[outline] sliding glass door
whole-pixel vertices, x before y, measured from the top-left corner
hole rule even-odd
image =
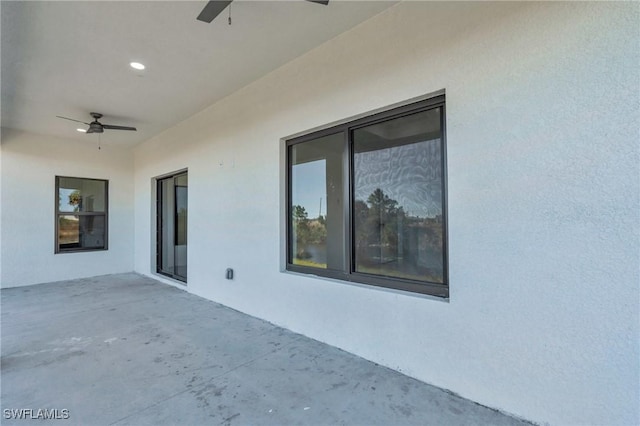
[[[186,172],[157,180],[157,272],[181,281],[187,282],[187,229],[188,195],[188,177]]]

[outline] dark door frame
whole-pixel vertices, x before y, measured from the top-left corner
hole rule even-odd
[[[156,178],[156,273],[169,277],[187,284],[187,277],[170,272],[161,268],[163,251],[163,235],[162,231],[164,225],[162,211],[163,202],[162,187],[162,182],[169,179],[174,179],[184,175],[188,176],[188,170],[182,170],[182,171]],[[175,207],[176,199],[176,188],[174,188],[174,228],[173,237],[175,242],[177,238],[177,211]]]

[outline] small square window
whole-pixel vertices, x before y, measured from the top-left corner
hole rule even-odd
[[[56,176],[56,240],[55,249],[56,253],[81,251],[106,250],[108,238],[107,230],[108,216],[108,180]]]

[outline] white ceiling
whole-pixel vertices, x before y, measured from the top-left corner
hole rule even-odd
[[[138,132],[107,130],[101,136],[102,142],[117,145],[132,145],[148,139],[183,120],[260,77],[389,7],[396,2],[378,1],[347,1],[331,0],[328,6],[300,0],[282,1],[234,1],[231,8],[232,26],[227,25],[227,9],[210,24],[195,20],[207,1],[3,1],[1,5],[1,88],[2,126],[66,138],[86,140],[97,136],[76,132],[79,123],[58,119],[56,115],[89,121],[91,111],[103,113],[102,123],[138,127]],[[140,61],[148,67],[142,72],[131,70],[130,61]]]

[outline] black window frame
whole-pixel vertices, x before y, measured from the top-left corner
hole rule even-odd
[[[448,232],[446,125],[445,95],[443,94],[352,120],[338,125],[285,140],[285,160],[286,170],[285,177],[286,227],[285,254],[287,271],[325,277],[344,281],[445,298],[449,297]],[[356,129],[425,111],[440,108],[442,187],[443,264],[443,283],[436,283],[397,278],[364,273],[355,271],[354,227],[354,166],[353,133]],[[329,270],[294,264],[290,247],[293,232],[292,209],[292,165],[291,150],[292,146],[337,133],[344,133],[343,160],[343,188],[345,204],[343,209],[345,230],[344,249],[346,266],[344,271]]]
[[[106,179],[79,177],[73,176],[63,176],[55,175],[55,222],[54,226],[55,232],[55,243],[54,254],[100,251],[108,251],[109,233],[108,219],[109,215],[109,181]],[[59,210],[60,206],[59,202],[60,192],[60,179],[71,179],[86,180],[104,182],[105,186],[104,203],[104,211],[92,212],[64,212]],[[61,248],[59,241],[59,220],[60,216],[100,216],[104,217],[104,243],[103,247],[83,247]]]

